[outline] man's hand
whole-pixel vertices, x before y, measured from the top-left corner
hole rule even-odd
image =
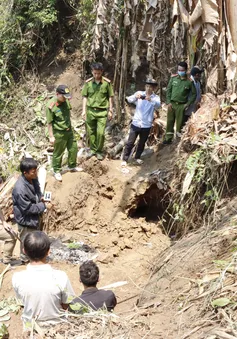
[[[10,225],[6,222],[4,220],[3,225],[4,229],[8,232],[12,231],[11,230],[11,229]]]
[[[108,118],[110,121],[113,117],[113,113],[112,110],[109,110],[108,114]]]
[[[136,97],[136,99],[139,99],[143,96],[141,94],[137,94]]]
[[[55,137],[53,136],[52,135],[49,139],[50,143],[53,145],[55,142]]]
[[[170,104],[172,103],[168,104],[168,110],[172,110],[172,104]]]

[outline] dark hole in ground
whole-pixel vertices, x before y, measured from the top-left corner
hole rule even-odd
[[[160,189],[157,186],[157,184],[152,184],[146,191],[144,194],[137,197],[132,208],[131,207],[127,215],[132,218],[145,218],[146,222],[153,221],[158,221],[161,219],[169,205],[169,198],[166,190]]]

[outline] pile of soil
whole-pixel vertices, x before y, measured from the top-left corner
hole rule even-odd
[[[46,190],[52,192],[52,207],[48,210],[44,220],[44,228],[48,233],[60,235],[66,232],[71,235],[72,240],[84,240],[82,241],[107,255],[100,256],[100,260],[106,262],[112,261],[114,257],[119,256],[120,252],[126,249],[131,249],[137,246],[138,243],[142,244],[151,242],[151,238],[166,238],[156,220],[147,222],[145,218],[129,218],[129,212],[136,201],[140,201],[137,197],[149,191],[150,183],[146,180],[141,182],[141,175],[139,168],[133,169],[129,178],[124,176],[121,172],[117,161],[107,161],[99,162],[95,157],[82,164],[85,172],[75,173],[68,173],[64,174],[62,183],[56,182],[54,178],[49,175]],[[140,181],[136,180],[140,177]]]

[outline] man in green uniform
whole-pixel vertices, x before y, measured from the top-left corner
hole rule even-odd
[[[69,101],[71,97],[69,89],[66,85],[59,85],[56,90],[56,96],[51,99],[47,104],[46,110],[46,114],[48,126],[49,137],[50,143],[54,145],[53,157],[52,164],[55,179],[62,182],[61,169],[63,153],[67,147],[68,153],[68,168],[73,172],[81,171],[81,168],[76,167],[77,153],[78,150],[77,145],[72,129],[70,115],[71,105]]]
[[[171,77],[168,85],[166,99],[168,106],[167,121],[167,125],[165,139],[162,144],[171,144],[174,134],[174,124],[176,120],[176,133],[179,138],[183,126],[184,120],[184,115],[185,109],[195,102],[196,98],[196,90],[194,85],[192,81],[188,79],[187,74],[187,69],[188,67],[186,62],[180,62],[178,65],[178,74]]]
[[[86,120],[87,135],[89,140],[90,150],[88,157],[89,158],[95,155],[99,161],[104,159],[102,153],[104,142],[104,134],[106,125],[107,117],[110,121],[112,118],[113,103],[112,98],[114,94],[110,80],[102,76],[103,72],[103,65],[100,63],[96,63],[92,65],[92,71],[93,77],[87,80],[82,90],[83,102],[83,108],[82,115]]]

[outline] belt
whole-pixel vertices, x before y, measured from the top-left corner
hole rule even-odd
[[[186,102],[181,102],[171,101],[171,103],[180,104],[186,104]]]
[[[103,108],[91,107],[88,106],[89,109],[96,111],[103,111],[107,110],[107,108]]]

